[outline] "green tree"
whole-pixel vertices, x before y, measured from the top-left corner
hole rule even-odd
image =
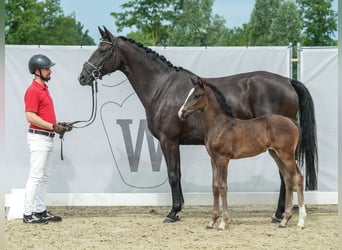
[[[300,13],[296,6],[295,2],[286,0],[287,1],[282,2],[279,7],[276,15],[271,25],[270,30],[270,44],[275,45],[288,45],[291,41],[291,43],[295,44],[300,41],[302,23],[300,17]]]
[[[120,6],[125,10],[122,12],[112,12],[111,14],[114,18],[119,32],[126,28],[131,28],[132,32],[128,33],[127,37],[132,38],[145,44],[154,46],[159,45],[180,46],[219,45],[223,43],[228,33],[228,29],[224,26],[225,20],[221,17],[217,15],[212,16],[212,10],[213,0],[138,0],[134,1],[128,1]]]
[[[225,22],[224,18],[218,15],[212,15],[212,10],[213,0],[189,0],[185,1],[180,1],[175,10],[175,16],[169,31],[169,36],[168,45],[185,46],[210,46],[221,45],[224,41],[228,33],[228,29],[224,26]]]
[[[332,0],[296,0],[301,12],[301,18],[303,21],[303,37],[302,44],[306,46],[322,46],[337,45],[332,37],[337,30],[337,14],[331,8]]]
[[[154,46],[159,44],[166,39],[168,31],[168,26],[173,18],[174,13],[173,12],[174,0],[131,0],[133,1],[128,1],[120,6],[126,11],[122,12],[112,12],[111,14],[115,20],[115,23],[120,33],[126,27],[136,30],[132,34],[131,38],[136,37],[143,34],[144,41],[148,40],[150,41],[145,44]],[[130,37],[129,35],[126,36]]]
[[[35,44],[44,45],[94,45],[95,43],[93,39],[88,35],[88,31],[83,32],[83,27],[81,23],[77,22],[73,16],[64,16],[63,12],[60,6],[60,0],[48,0],[44,1],[32,0],[7,0],[5,6],[5,40],[6,44],[18,44],[31,45]]]
[[[250,34],[249,45],[253,46],[260,45],[268,45],[271,40],[271,26],[273,21],[277,15],[278,9],[280,5],[281,0],[256,0],[254,8],[252,12],[249,24]]]
[[[249,44],[249,25],[245,23],[245,24],[242,25],[242,27],[234,27],[233,29],[229,29],[228,32],[228,34],[225,40],[222,45],[225,46],[248,46]]]

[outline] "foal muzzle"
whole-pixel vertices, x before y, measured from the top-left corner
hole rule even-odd
[[[178,114],[178,115],[180,119],[185,119],[183,120],[187,119],[190,114],[190,112],[186,111],[188,110],[183,109],[179,111]]]

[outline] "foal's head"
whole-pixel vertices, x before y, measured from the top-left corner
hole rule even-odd
[[[204,107],[209,104],[208,91],[211,91],[214,95],[216,100],[219,105],[222,112],[229,117],[234,117],[230,106],[228,105],[224,96],[219,90],[218,88],[211,84],[203,80],[199,77],[190,77],[193,87],[190,91],[184,103],[180,109],[178,113],[179,118],[183,119],[187,119],[189,115],[198,110],[203,110]]]
[[[187,119],[189,115],[198,110],[199,110],[203,109],[206,105],[208,101],[208,99],[205,90],[205,84],[203,80],[201,78],[197,77],[197,79],[193,79],[193,77],[190,77],[193,87],[190,91],[184,103],[180,109],[178,113],[179,118],[183,119]]]

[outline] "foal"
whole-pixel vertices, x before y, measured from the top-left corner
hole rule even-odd
[[[299,211],[299,220],[297,226],[300,230],[304,228],[304,222],[306,215],[303,192],[303,177],[297,166],[295,159],[295,153],[299,138],[299,129],[293,120],[280,115],[267,115],[248,120],[237,119],[232,117],[229,106],[226,104],[225,99],[221,92],[212,85],[203,81],[199,76],[197,79],[190,78],[194,86],[189,93],[187,98],[177,114],[181,119],[185,119],[195,111],[200,110],[205,133],[205,146],[212,162],[212,185],[214,201],[213,208],[213,215],[211,220],[206,227],[212,229],[219,216],[219,197],[221,197],[222,205],[223,209],[222,214],[222,220],[217,229],[224,230],[229,218],[227,206],[227,178],[228,164],[230,159],[237,159],[255,156],[267,150],[279,166],[279,170],[284,178],[286,191],[285,206],[285,210],[284,215],[279,227],[285,227],[292,215],[292,208],[293,186],[295,184],[297,188]]]

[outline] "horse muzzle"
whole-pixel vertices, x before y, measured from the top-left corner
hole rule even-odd
[[[79,73],[78,80],[79,82],[82,86],[89,85],[91,86],[94,79],[90,76],[91,77],[86,77],[81,73],[80,75]]]

